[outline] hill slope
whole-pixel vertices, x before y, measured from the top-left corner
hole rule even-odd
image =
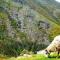
[[[52,1],[48,0],[43,0],[45,1],[40,0],[40,2],[37,1],[39,0],[4,0],[0,1],[0,49],[1,47],[0,52],[1,54],[12,55],[16,55],[16,56],[20,54],[22,50],[26,49],[27,50],[31,51],[31,49],[34,53],[35,51],[45,48],[48,44],[49,46],[50,41],[48,40],[53,39],[53,37],[59,34],[60,32],[58,31],[58,33],[54,34],[53,33],[56,31],[59,29],[60,31],[60,20],[59,20],[60,18],[58,13],[60,13],[58,10],[59,10],[59,8],[60,4],[57,4],[57,2],[50,0]],[[50,32],[53,30],[52,34],[50,34]],[[54,29],[57,28],[57,27],[59,28],[57,30]],[[53,4],[54,5],[51,5],[51,1]],[[55,6],[56,3],[56,8]]]

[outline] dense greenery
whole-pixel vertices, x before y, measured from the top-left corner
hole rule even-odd
[[[49,38],[51,42],[53,40],[55,36],[60,35],[60,26],[57,26],[53,27],[50,31]]]
[[[31,54],[28,52],[32,52],[32,54],[37,52],[39,50],[46,48],[48,44],[44,41],[46,40],[47,42],[47,39],[49,43],[49,41],[51,42],[55,36],[60,34],[60,26],[59,23],[58,25],[59,21],[58,19],[57,22],[55,17],[54,19],[52,15],[51,17],[49,11],[50,9],[47,11],[46,12],[45,7],[36,5],[35,5],[32,0],[32,4],[29,0],[26,1],[30,2],[27,6],[21,3],[21,4],[14,2],[11,0],[10,1],[8,0],[4,1],[6,0],[2,0],[1,2],[0,0],[0,54],[6,55],[9,56],[17,56],[21,54],[22,54],[22,55],[26,53],[29,54]],[[46,60],[44,59],[50,60],[50,59],[43,56],[39,57],[41,56],[34,56],[31,58],[22,58],[18,60],[25,60],[23,59],[29,60],[27,59],[34,60],[34,59],[37,60],[43,59]],[[43,57],[45,58],[42,58]]]

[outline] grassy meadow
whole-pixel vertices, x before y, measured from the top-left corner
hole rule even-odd
[[[60,60],[60,58],[56,57],[58,55],[54,54],[54,55],[51,54],[50,58],[46,57],[43,55],[39,55],[35,54],[37,55],[31,55],[30,57],[26,56],[22,56],[14,57],[0,57],[0,60]]]

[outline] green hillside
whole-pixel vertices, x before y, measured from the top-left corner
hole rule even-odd
[[[60,34],[60,10],[59,12],[60,8],[60,4],[59,4],[53,0],[54,1],[47,0],[45,1],[40,0],[40,2],[37,1],[39,0],[1,0],[0,3],[0,54],[10,56],[20,56],[18,55],[22,54],[22,51],[24,54],[24,50],[28,50],[26,51],[30,54],[29,52],[35,53],[39,50],[46,48],[48,46],[55,36]],[[48,3],[46,6],[47,1],[48,1]],[[52,4],[50,3],[53,2]],[[56,7],[55,5],[56,3]]]

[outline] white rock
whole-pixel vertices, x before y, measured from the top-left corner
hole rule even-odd
[[[42,51],[38,51],[37,54],[40,54],[46,56],[44,57],[48,57],[48,55],[47,55],[45,50],[40,50]]]
[[[32,57],[32,55],[26,54],[22,55],[25,57]]]

